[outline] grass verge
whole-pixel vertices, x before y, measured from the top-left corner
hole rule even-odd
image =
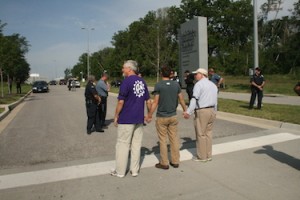
[[[254,117],[285,122],[297,124],[300,124],[300,106],[287,105],[269,104],[263,103],[263,105],[262,110],[255,109],[251,110],[248,109],[249,103],[250,102],[239,101],[235,100],[223,99],[219,98],[218,101],[218,110],[223,112],[227,112],[237,114]]]

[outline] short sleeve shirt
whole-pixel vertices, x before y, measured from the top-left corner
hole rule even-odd
[[[211,77],[211,79],[210,79],[213,83],[217,85],[221,78],[222,77],[217,74],[215,72]]]
[[[136,75],[131,75],[123,80],[120,89],[118,97],[118,100],[124,100],[124,104],[122,109],[119,115],[118,123],[121,124],[137,124],[144,123],[144,117],[145,101],[149,100],[150,97],[147,86],[144,80],[140,77]]]
[[[96,90],[97,90],[99,96],[106,97],[108,96],[108,88],[106,84],[103,80],[99,80],[96,86]]]
[[[258,85],[262,85],[262,84],[264,81],[264,76],[260,74],[261,75],[257,75],[255,74],[251,77],[250,82],[250,84],[253,80],[254,83]]]
[[[95,93],[96,95],[97,93],[96,89],[93,83],[89,81],[86,86],[85,91],[85,99],[88,100],[93,100],[91,101],[96,102],[96,99],[94,97]]]
[[[170,117],[176,115],[176,111],[178,104],[178,95],[181,91],[181,89],[178,83],[174,81],[170,80],[162,80],[155,85],[154,92],[155,95],[159,95],[158,109],[157,110],[156,116],[159,117]]]

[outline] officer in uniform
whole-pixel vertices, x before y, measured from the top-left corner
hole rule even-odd
[[[186,92],[188,95],[189,101],[189,103],[193,95],[194,81],[194,74],[193,74],[189,72],[191,71],[187,70],[185,72],[185,78],[184,78],[186,85]]]
[[[90,135],[94,130],[98,132],[103,132],[105,131],[101,129],[100,119],[99,121],[98,105],[100,104],[101,100],[101,99],[98,94],[95,87],[95,76],[91,75],[88,78],[88,82],[85,89],[85,93],[86,107],[88,120],[87,121],[87,134],[89,134]]]
[[[261,109],[262,100],[263,96],[263,88],[265,84],[264,76],[261,74],[261,70],[258,66],[256,69],[255,67],[255,74],[251,77],[250,81],[251,87],[251,97],[249,105],[249,109],[253,109],[254,101],[255,103],[256,96],[257,94],[257,109]]]

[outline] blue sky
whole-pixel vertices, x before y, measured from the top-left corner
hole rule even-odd
[[[99,50],[111,45],[111,39],[113,35],[119,31],[127,28],[129,24],[136,20],[145,16],[147,12],[153,10],[174,5],[179,7],[181,0],[0,0],[0,18],[2,22],[8,24],[4,29],[4,34],[9,35],[14,33],[18,33],[26,38],[31,46],[26,58],[31,68],[31,73],[37,73],[49,79],[64,76],[64,69],[73,67],[78,61],[79,56],[88,50],[88,32],[80,28],[95,28],[89,31],[89,48],[91,53]],[[287,9],[292,7],[292,4],[297,0],[285,0],[283,5],[284,11],[280,12],[285,14]],[[267,0],[257,0],[259,6]]]

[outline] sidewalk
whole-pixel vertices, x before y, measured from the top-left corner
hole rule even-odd
[[[300,106],[300,97],[298,96],[287,96],[275,94],[264,94],[263,100],[263,103],[279,104],[288,105],[295,105]],[[219,92],[219,98],[228,99],[238,100],[243,101],[250,101],[250,98],[251,94],[249,93],[241,93],[223,92]]]

